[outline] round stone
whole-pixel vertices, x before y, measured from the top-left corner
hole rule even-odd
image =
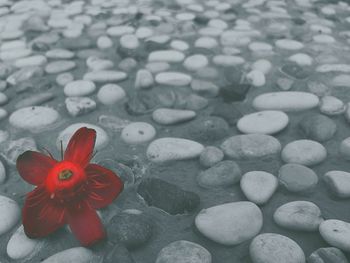
[[[346,105],[339,99],[333,96],[325,96],[321,98],[319,108],[320,106],[320,111],[324,114],[331,116],[338,115],[344,113],[346,109]]]
[[[250,46],[248,46],[251,51],[256,52],[271,52],[273,50],[273,46],[267,43],[261,42],[253,42],[248,45]]]
[[[153,112],[152,117],[154,121],[160,124],[166,125],[170,125],[179,123],[187,121],[192,119],[195,118],[196,114],[195,112],[191,110],[171,109],[163,108],[159,108]]]
[[[160,251],[156,259],[156,263],[173,263],[177,262],[190,263],[211,263],[212,259],[211,255],[208,250],[201,246],[195,243],[184,240],[179,240],[169,244]]]
[[[305,135],[307,137],[313,140],[321,142],[326,141],[332,138],[336,132],[337,131],[337,127],[334,121],[328,117],[324,116],[324,115],[312,113],[313,114],[308,114],[303,117],[300,122],[299,125],[300,128]]]
[[[168,85],[175,86],[186,86],[190,84],[192,80],[192,78],[191,76],[184,73],[176,72],[161,72],[156,75],[155,79],[158,84]]]
[[[17,203],[13,200],[5,196],[0,195],[0,235],[3,235],[15,226],[19,220],[21,215],[21,211],[20,208]]]
[[[155,137],[156,133],[156,131],[154,127],[148,123],[144,122],[133,122],[126,126],[122,131],[121,135],[121,139],[125,142],[129,144],[141,144],[147,142],[151,140]]]
[[[348,261],[346,257],[343,252],[339,249],[334,247],[323,247],[325,248],[320,248],[315,251],[308,257],[307,262],[310,263],[348,263]]]
[[[222,150],[216,147],[212,146],[207,146],[203,151],[200,156],[200,164],[205,167],[211,167],[223,160],[224,156],[224,154]]]
[[[62,142],[63,150],[65,150],[67,146],[69,141],[75,132],[79,129],[83,127],[88,127],[86,128],[94,129],[96,132],[95,150],[99,150],[107,146],[109,139],[107,133],[101,128],[95,125],[86,123],[75,123],[62,130],[59,134],[56,141],[56,146],[58,150],[61,150],[61,140]]]
[[[289,61],[294,62],[300,66],[311,66],[313,62],[313,58],[308,55],[303,53],[296,53],[288,58]]]
[[[281,111],[262,111],[254,113],[243,116],[238,122],[237,125],[238,130],[242,132],[247,134],[251,133],[268,134],[274,134],[279,132],[285,128],[288,124],[289,120],[288,115]]]
[[[113,45],[113,41],[107,36],[100,36],[97,40],[97,47],[100,49],[107,49],[112,47]]]
[[[200,54],[196,54],[186,58],[183,64],[186,69],[191,71],[195,71],[199,69],[207,66],[209,62],[206,56]]]
[[[335,171],[330,171],[325,174],[323,178],[329,189],[339,198],[349,198],[350,196],[350,173],[344,171],[340,171],[334,170]]]
[[[54,61],[47,64],[45,68],[45,72],[49,74],[56,74],[74,69],[76,67],[76,63],[74,61],[66,60],[61,60],[57,61]]]
[[[0,121],[4,119],[8,116],[8,112],[6,110],[2,108],[0,108]]]
[[[261,210],[253,203],[246,201],[237,202],[227,203],[204,209],[195,217],[195,224],[198,230],[205,236],[211,240],[223,245],[237,245],[250,239],[257,235],[260,231],[263,224],[263,219]]]
[[[131,34],[124,34],[120,39],[120,43],[121,47],[128,49],[134,49],[138,48],[140,44],[138,39],[135,35]]]
[[[0,105],[3,105],[7,103],[9,99],[8,98],[3,92],[0,92]]]
[[[70,263],[87,263],[96,262],[98,261],[98,257],[90,250],[86,248],[80,247],[75,247],[73,248],[67,249],[59,252],[42,261],[42,263],[57,263],[61,262]]]
[[[303,43],[300,42],[295,40],[287,39],[280,39],[275,42],[275,43],[278,48],[289,50],[298,50],[303,48],[304,47]]]
[[[277,234],[271,233],[266,233],[258,235],[254,238],[250,245],[249,252],[253,263],[267,263],[265,262],[274,263],[305,263],[305,256],[303,251],[297,243],[291,239],[285,236]]]
[[[83,77],[84,80],[87,80],[99,83],[112,82],[116,82],[124,80],[127,78],[127,74],[126,73],[121,71],[107,70],[98,70],[100,71],[95,71],[86,73]]]
[[[291,91],[285,91],[281,92],[275,92],[267,93],[257,96],[253,101],[253,107],[258,110],[271,110],[292,111],[301,111],[311,109],[318,106],[319,102],[319,98],[315,95],[310,93],[305,92]]]
[[[265,85],[266,81],[266,79],[264,73],[258,70],[253,70],[246,74],[246,78],[247,80],[252,86],[257,87],[261,87]]]
[[[276,190],[278,186],[278,181],[276,177],[272,174],[264,171],[250,171],[243,175],[241,179],[240,184],[241,189],[249,201],[259,205],[265,204],[272,196]]]
[[[69,50],[65,49],[51,49],[45,53],[45,55],[47,58],[56,59],[70,59],[74,57],[75,55],[75,53]]]
[[[270,61],[265,59],[260,59],[256,61],[252,64],[252,69],[257,70],[265,74],[268,74],[270,71],[272,67],[272,65]]]
[[[303,193],[308,192],[314,189],[318,182],[318,177],[315,172],[311,169],[305,166],[298,164],[292,163],[290,164],[286,164],[281,167],[279,171],[279,175],[278,177],[281,185],[291,192],[296,193]]]
[[[336,247],[346,252],[350,252],[350,223],[341,220],[331,219],[330,220],[326,220],[321,223],[319,227],[319,230],[321,235],[326,242],[332,246]]]
[[[218,42],[215,38],[209,37],[201,37],[197,39],[194,44],[195,47],[200,48],[210,49],[214,48],[218,46]]]
[[[287,144],[282,151],[281,156],[284,162],[289,163],[294,163],[309,166],[315,165],[320,163],[325,160],[327,156],[327,152],[325,147],[321,144],[315,141],[309,140],[297,140]]]
[[[4,183],[4,182],[6,179],[6,171],[5,167],[1,161],[0,159],[0,184]],[[1,140],[0,142],[1,144]]]
[[[123,88],[116,84],[115,84],[109,83],[111,84],[106,84],[100,88],[97,94],[97,97],[102,104],[107,105],[112,105],[120,101],[126,97],[126,94]]]
[[[91,81],[83,80],[75,80],[65,85],[64,90],[64,94],[69,97],[77,97],[89,95],[93,93],[96,89],[96,88],[95,84]]]
[[[278,207],[273,216],[275,223],[281,227],[292,230],[297,231],[317,231],[323,219],[321,215],[321,212],[318,206],[311,202],[305,201],[293,201],[295,202],[290,202]]]
[[[19,109],[15,111],[10,115],[9,120],[10,124],[15,127],[31,131],[35,130],[39,130],[43,128],[47,127],[56,122],[60,117],[58,112],[54,109],[42,106],[34,106],[30,107],[27,107]]]
[[[346,160],[350,160],[350,137],[348,137],[342,141],[339,148],[339,152],[343,158],[348,159]]]

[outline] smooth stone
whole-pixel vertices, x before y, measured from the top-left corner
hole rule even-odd
[[[66,73],[61,73],[57,75],[56,79],[56,83],[61,86],[64,86],[69,83],[73,81],[74,80],[74,76],[73,74],[69,72],[64,72]]]
[[[113,263],[117,262],[130,263],[135,263],[130,253],[127,248],[123,245],[119,243],[118,243],[114,245],[112,249],[109,249],[107,253],[103,255],[102,263]]]
[[[154,84],[154,80],[153,76],[151,72],[145,69],[141,69],[137,71],[135,81],[135,88],[138,89],[144,89],[151,88]]]
[[[27,107],[19,109],[15,111],[10,115],[9,120],[10,124],[15,127],[31,131],[35,130],[39,130],[43,128],[47,127],[59,120],[60,116],[58,112],[52,108],[41,106],[30,106],[32,107]]]
[[[222,161],[218,163],[206,170],[199,173],[197,177],[197,181],[200,186],[206,188],[218,188],[230,186],[234,184],[238,183],[242,175],[241,170],[237,163],[233,161],[227,160],[226,161]]]
[[[350,87],[350,74],[341,74],[336,76],[331,80],[330,84],[335,87]]]
[[[20,69],[9,76],[8,76],[6,80],[7,82],[8,83],[14,86],[21,84],[29,80],[34,77],[40,77],[43,75],[43,71],[41,67],[26,67]]]
[[[264,73],[258,70],[253,70],[246,74],[246,78],[247,82],[251,84],[252,86],[257,87],[261,87],[265,85],[266,81],[266,79]]]
[[[318,114],[312,113],[314,114],[308,114],[302,118],[300,122],[299,121],[299,126],[302,131],[306,137],[312,140],[323,142],[331,139],[335,134],[337,130],[337,127],[334,121],[328,117],[324,116],[325,115]]]
[[[309,55],[302,53],[297,53],[293,55],[289,57],[288,56],[288,60],[297,64],[300,66],[311,66],[313,63],[313,59]]]
[[[108,225],[109,232],[108,230],[109,239],[117,242],[122,244],[129,249],[133,249],[141,246],[145,244],[151,237],[153,233],[153,225],[151,220],[150,220],[142,214],[134,214],[123,212],[112,217]]]
[[[196,117],[196,112],[195,112],[191,110],[171,109],[165,108],[160,108],[156,110],[152,113],[152,117],[155,122],[159,124],[166,125],[171,125],[183,122],[188,121]]]
[[[180,138],[176,138],[166,137],[167,138],[162,138],[154,140],[148,147],[146,153],[149,160],[153,162],[160,163],[169,161],[182,160],[190,159],[198,157],[204,149],[203,145],[194,141]]]
[[[115,65],[114,64],[111,60],[106,59],[102,59],[98,57],[94,56],[87,57],[86,64],[91,71],[95,71],[106,70],[111,68]]]
[[[287,63],[283,65],[282,65],[279,69],[281,73],[293,79],[298,80],[302,80],[306,79],[310,76],[311,72],[308,68],[297,65],[299,64],[293,63]]]
[[[73,97],[86,96],[91,94],[96,90],[96,86],[95,85],[92,81],[84,80],[75,80],[65,85],[64,90],[64,94],[69,97]]]
[[[197,208],[200,202],[200,199],[198,195],[192,192],[183,190],[178,186],[160,179],[154,178],[147,178],[142,180],[137,189],[137,193],[144,199],[146,203],[150,206],[156,207],[172,215],[183,214],[190,212]]]
[[[213,63],[220,66],[228,67],[240,65],[244,63],[245,61],[245,59],[243,57],[230,55],[217,55],[213,57]]]
[[[323,177],[323,179],[327,185],[330,190],[339,198],[350,198],[350,173],[343,171],[339,171],[333,170],[335,171],[330,171],[326,173]]]
[[[339,152],[341,156],[347,160],[350,160],[350,137],[348,137],[342,141],[339,148]]]
[[[209,62],[207,57],[201,54],[196,54],[188,57],[184,60],[183,64],[186,69],[191,71],[195,71],[199,69],[207,66]]]
[[[56,142],[56,146],[59,151],[61,148],[61,142],[62,140],[63,149],[65,150],[67,146],[70,139],[77,130],[82,127],[85,127],[96,130],[96,134],[95,149],[99,150],[103,148],[108,145],[109,138],[106,132],[101,128],[95,125],[87,123],[74,123],[65,128],[64,130],[60,132],[57,138]]]
[[[95,110],[96,108],[96,102],[93,100],[87,97],[69,97],[65,99],[65,101],[66,109],[71,116],[75,117],[86,114]]]
[[[59,252],[53,255],[42,261],[42,263],[59,263],[63,262],[68,263],[89,263],[98,261],[98,259],[96,255],[90,250],[86,248],[82,247],[76,247],[68,249]]]
[[[319,102],[319,98],[315,95],[310,93],[305,92],[291,91],[284,91],[282,92],[275,92],[267,93],[257,96],[253,101],[253,107],[258,110],[275,110],[288,111],[286,112],[293,111],[302,111],[306,110],[311,109],[318,106]]]
[[[0,109],[0,121],[4,120],[8,115],[8,113],[5,109],[1,108]]]
[[[177,262],[190,263],[212,263],[212,257],[209,251],[203,247],[198,244],[189,241],[183,240],[179,240],[174,242],[173,242],[162,248],[162,249],[158,254],[155,263],[173,263]]]
[[[25,48],[22,48],[18,49],[14,49],[2,51],[0,53],[0,59],[3,61],[10,61],[15,60],[17,59],[26,57],[32,54],[32,51],[29,49]]]
[[[209,37],[200,37],[195,41],[194,46],[197,48],[201,48],[210,49],[214,48],[218,46],[218,42],[215,38]]]
[[[138,39],[135,35],[131,34],[126,34],[122,36],[121,35],[120,41],[119,39],[121,47],[128,49],[136,49],[138,48],[140,44]]]
[[[5,196],[1,195],[0,196],[0,235],[2,235],[6,233],[15,226],[20,219],[21,213],[20,207],[18,205],[15,201]]]
[[[41,93],[29,96],[28,97],[21,100],[15,104],[15,108],[18,109],[31,106],[38,106],[55,98],[55,94],[51,92],[44,92],[42,93]]]
[[[216,147],[212,146],[209,146],[205,148],[200,155],[200,159],[199,160],[201,165],[208,168],[213,166],[222,161],[224,157],[224,154],[222,150]]]
[[[100,102],[105,105],[112,105],[122,100],[126,97],[126,94],[123,88],[120,86],[116,84],[109,83],[102,86],[99,90],[97,94],[97,97]]]
[[[21,225],[14,233],[8,241],[6,250],[7,254],[11,259],[15,260],[19,260],[25,258],[29,260],[34,256],[40,251],[44,244],[44,241],[39,239],[34,239],[28,238],[24,232],[23,225]]]
[[[75,53],[69,50],[65,49],[51,49],[45,53],[45,55],[47,58],[56,59],[70,59],[74,57],[75,55]]]
[[[221,144],[221,148],[224,152],[227,157],[240,160],[249,159],[253,159],[266,157],[278,154],[281,150],[281,145],[279,141],[275,138],[271,136],[262,134],[250,134],[246,135],[236,135],[231,137],[227,139]]]
[[[195,219],[195,225],[201,234],[213,241],[223,245],[238,245],[256,236],[261,230],[263,223],[263,219],[261,210],[254,203],[246,201],[242,201],[240,202],[234,202],[222,204],[201,210]]]
[[[317,81],[308,81],[307,83],[307,87],[309,91],[319,97],[322,97],[327,95],[330,94],[330,88],[326,85],[321,82]]]
[[[305,201],[294,201],[285,204],[277,208],[273,215],[274,220],[276,224],[283,228],[295,231],[317,231],[320,225],[323,221],[322,214],[321,216],[321,211],[318,206],[311,202]]]
[[[326,115],[331,116],[337,115],[341,114],[345,112],[347,107],[346,106],[341,100],[333,96],[324,96],[320,99],[320,103],[319,107],[321,112]]]
[[[133,122],[128,125],[123,129],[121,134],[121,138],[125,143],[130,144],[141,144],[147,142],[151,140],[155,137],[156,133],[156,131],[154,127],[150,124],[145,122]]]
[[[272,196],[278,187],[278,181],[276,177],[272,174],[264,171],[251,171],[244,174],[241,179],[240,184],[241,189],[244,194],[248,200],[258,205],[262,205],[268,202],[268,201]]]
[[[0,92],[0,106],[1,106],[7,103],[9,99],[8,99],[7,95],[4,94],[6,93]]]
[[[101,71],[96,71],[85,73],[85,75],[83,77],[84,80],[87,80],[99,83],[110,82],[118,82],[126,79],[127,78],[127,74],[126,73],[121,71],[107,70],[99,70]]]
[[[4,140],[2,143],[2,148],[0,148],[1,154],[7,162],[11,165],[15,165],[17,159],[19,155],[28,150],[35,151],[37,151],[36,143],[32,137],[26,137],[15,140],[9,140],[9,136],[10,135],[6,136],[6,133],[3,138]]]
[[[253,63],[251,67],[253,70],[257,70],[261,72],[266,75],[267,74],[269,73],[272,67],[272,65],[270,61],[266,59],[259,59]]]
[[[325,248],[320,248],[315,251],[308,257],[307,262],[310,263],[348,263],[348,261],[346,257],[343,252],[339,249],[334,247],[323,247]]]
[[[200,95],[205,97],[209,97],[209,98],[218,96],[220,90],[219,86],[218,86],[213,83],[209,81],[196,79],[193,79],[191,83],[191,87],[193,91],[194,91]]]
[[[170,66],[170,64],[166,62],[151,62],[146,64],[146,69],[148,69],[151,73],[155,74],[156,73],[163,72],[169,70]]]
[[[326,159],[327,155],[327,151],[325,147],[321,144],[315,141],[309,140],[303,139],[305,140],[298,140],[288,143],[283,149],[281,155],[283,161],[287,163],[294,163],[303,165],[308,166],[312,166],[318,164],[322,162]]]
[[[189,49],[189,44],[184,41],[180,40],[173,40],[172,42],[171,40],[170,47],[173,47],[171,48],[175,49],[179,51],[184,51]]]
[[[248,46],[251,51],[256,52],[272,52],[273,50],[273,46],[267,43],[261,42],[253,42],[248,45],[250,46]]]
[[[348,64],[325,64],[318,66],[316,69],[317,72],[322,73],[336,72],[349,73],[350,71],[350,65]]]
[[[189,110],[198,111],[203,109],[207,107],[209,103],[208,99],[205,98],[196,94],[189,94],[188,96],[181,98],[178,99],[178,102],[180,102],[182,108]]]
[[[167,71],[169,72],[162,72],[157,74],[155,78],[155,81],[159,84],[175,86],[186,86],[190,84],[192,80],[192,77],[189,75],[184,73],[178,72],[173,72]]]
[[[97,40],[97,44],[96,42],[98,48],[103,50],[106,49],[111,48],[113,46],[113,42],[112,39],[111,39],[107,36],[99,36]]]
[[[118,68],[122,70],[122,71],[129,72],[137,67],[137,61],[134,59],[130,57],[128,57],[124,59],[119,63]]]
[[[183,61],[185,59],[185,55],[181,52],[176,50],[162,50],[158,51],[154,51],[149,54],[148,59],[149,62],[162,62],[175,63]]]
[[[45,56],[41,55],[37,55],[33,56],[24,58],[17,59],[14,63],[15,66],[19,68],[25,67],[36,66],[42,66],[46,64],[47,62],[47,60]]]
[[[254,238],[250,245],[249,250],[250,256],[253,263],[267,263],[265,262],[274,263],[305,263],[305,256],[303,251],[297,243],[293,240],[285,236],[279,234],[269,233],[265,233],[259,235]]]
[[[255,134],[274,134],[279,132],[285,128],[289,124],[289,119],[288,115],[281,111],[260,111],[243,116],[237,123],[237,127],[240,132],[248,134],[252,133]]]
[[[76,67],[76,63],[74,61],[66,60],[60,60],[58,61],[49,62],[45,68],[45,72],[49,74],[56,74],[71,70],[75,68]]]
[[[129,26],[125,26],[121,25],[122,26],[117,26],[109,27],[106,32],[109,35],[115,37],[121,36],[126,34],[130,34],[134,33],[135,29],[133,27]]]
[[[0,184],[4,183],[6,179],[6,170],[4,165],[1,161],[0,159]],[[0,143],[1,145],[1,140]]]
[[[294,50],[298,50],[303,48],[304,46],[304,44],[298,41],[290,39],[280,39],[275,42],[276,47],[281,48],[279,49]]]
[[[329,219],[322,222],[319,227],[319,230],[322,237],[327,243],[346,252],[350,252],[350,223],[340,220],[333,219]]]

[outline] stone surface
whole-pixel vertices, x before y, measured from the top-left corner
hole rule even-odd
[[[320,248],[315,251],[308,257],[307,262],[310,263],[348,263],[348,261],[345,256],[343,252],[341,250],[334,247],[323,247],[325,248]]]
[[[192,119],[196,117],[196,113],[194,111],[190,110],[171,109],[165,108],[160,108],[156,110],[152,113],[152,117],[154,121],[160,124],[167,125],[171,125],[187,121]]]
[[[49,257],[43,261],[41,262],[46,263],[57,263],[61,262],[72,263],[89,263],[98,260],[97,256],[90,250],[86,248],[80,247],[76,247],[68,249],[67,249],[57,253]]]
[[[154,127],[150,124],[145,122],[135,122],[128,124],[122,131],[121,135],[121,139],[125,142],[129,144],[139,144],[147,142],[151,140],[155,137],[156,133],[156,131]]]
[[[319,114],[308,114],[303,117],[299,124],[300,127],[303,132],[307,138],[321,142],[326,141],[332,138],[336,132],[337,131],[337,127],[334,121],[331,119],[323,115]]]
[[[333,219],[329,219],[324,221],[320,224],[319,229],[321,235],[326,242],[332,246],[336,247],[346,252],[350,252],[350,223],[340,220]]]
[[[65,101],[66,107],[69,114],[74,117],[86,114],[96,109],[96,102],[93,100],[87,97],[67,97]]]
[[[17,203],[13,200],[5,196],[1,195],[0,198],[0,235],[2,235],[6,233],[16,225],[20,218],[20,208]]]
[[[199,160],[201,165],[205,167],[211,167],[216,164],[220,162],[224,158],[224,154],[222,150],[216,147],[212,146],[207,146],[202,152]]]
[[[338,171],[334,170],[326,173],[323,177],[323,179],[333,194],[340,198],[350,198],[350,173],[343,171]]]

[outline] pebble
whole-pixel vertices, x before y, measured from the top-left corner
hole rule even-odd
[[[134,69],[137,65],[137,61],[135,59],[128,57],[124,59],[119,63],[118,67],[123,71],[128,72]]]
[[[64,130],[60,132],[57,138],[56,142],[56,146],[59,151],[61,148],[61,142],[62,140],[63,149],[65,150],[71,137],[78,129],[82,127],[86,127],[91,129],[95,129],[96,133],[95,150],[99,150],[103,148],[108,145],[109,138],[106,132],[101,128],[95,125],[87,123],[74,123],[65,128]]]
[[[321,144],[315,141],[309,140],[303,139],[305,140],[298,140],[288,143],[283,149],[281,155],[283,161],[287,163],[294,163],[309,166],[317,165],[325,160],[327,156],[327,152],[325,147]]]
[[[261,87],[265,85],[266,81],[266,79],[264,73],[258,70],[253,70],[246,74],[246,78],[248,82],[249,83],[255,87]]]
[[[193,91],[202,96],[211,98],[214,97],[218,96],[220,89],[218,86],[213,83],[209,81],[196,79],[193,79],[191,83],[191,87]]]
[[[134,122],[129,124],[123,129],[121,134],[121,138],[125,143],[130,144],[140,144],[145,143],[151,140],[155,137],[156,133],[156,131],[154,127],[150,124],[145,122]]]
[[[266,75],[267,74],[271,71],[272,67],[272,65],[270,61],[266,59],[259,59],[253,63],[251,67],[253,70],[257,70],[261,72]]]
[[[320,106],[319,104],[320,111],[324,114],[329,116],[333,116],[338,115],[344,113],[347,108],[345,104],[339,99],[337,97],[331,96],[323,96],[320,100]]]
[[[72,82],[74,80],[74,76],[73,74],[69,72],[64,72],[66,73],[61,73],[57,75],[56,79],[56,83],[61,86],[64,86],[70,82]]]
[[[293,111],[302,111],[310,109],[317,107],[319,103],[319,99],[316,95],[309,93],[305,92],[291,91],[284,91],[278,92],[265,93],[256,97],[253,101],[253,107],[258,110],[275,110],[288,111],[286,112]]]
[[[294,202],[289,202],[277,208],[273,216],[275,223],[281,227],[284,228],[295,231],[318,231],[319,226],[323,221],[322,214],[321,216],[321,211],[317,205],[311,202],[307,201],[292,201]]]
[[[124,72],[120,71],[108,70],[98,70],[100,71],[95,71],[86,73],[83,77],[84,80],[86,80],[99,83],[112,82],[118,82],[126,79],[128,75]]]
[[[46,64],[47,62],[47,60],[45,56],[41,55],[34,55],[36,56],[32,56],[24,58],[17,59],[14,63],[15,66],[19,68],[25,67],[38,66],[42,66]]]
[[[213,166],[222,161],[224,157],[224,154],[222,150],[214,146],[206,146],[200,155],[200,159],[199,160],[201,165],[208,168]]]
[[[90,250],[86,248],[82,247],[73,247],[75,248],[70,248],[59,252],[42,261],[42,263],[58,263],[62,262],[69,263],[87,263],[96,262],[98,259],[96,255]]]
[[[113,216],[108,225],[109,232],[108,230],[109,239],[113,241],[118,242],[122,244],[129,249],[133,249],[139,247],[143,245],[152,237],[153,231],[153,226],[152,222],[147,217],[142,214],[132,214],[124,211],[114,216]]]
[[[240,65],[244,63],[245,63],[245,59],[243,57],[230,55],[217,55],[213,57],[213,63],[220,66],[228,67]]]
[[[258,205],[262,205],[268,202],[269,199],[271,198],[278,187],[278,181],[276,177],[272,174],[264,171],[251,171],[244,174],[241,179],[240,184],[241,189],[244,194],[248,200]]]
[[[170,161],[183,160],[195,158],[199,156],[204,149],[203,145],[197,142],[190,140],[179,138],[175,138],[167,137],[165,138],[160,138],[155,140],[148,146],[147,151],[147,156],[149,160],[153,162],[160,163]]]
[[[294,50],[298,50],[303,48],[304,46],[304,44],[298,41],[290,39],[280,39],[275,42],[276,47],[281,48],[279,49]]]
[[[42,248],[44,244],[44,241],[40,239],[32,239],[28,238],[24,232],[23,225],[21,225],[14,233],[8,241],[6,250],[9,257],[14,260],[19,260],[25,258],[29,260],[39,252]]]
[[[77,80],[70,82],[64,86],[64,94],[69,97],[73,97],[86,96],[91,94],[96,90],[96,86],[95,85],[92,81],[84,80]]]
[[[86,64],[91,71],[95,71],[106,70],[111,68],[115,65],[114,64],[111,60],[103,59],[100,58],[95,56],[91,56],[87,58],[86,63]]]
[[[56,59],[70,59],[74,57],[75,55],[75,53],[69,50],[65,49],[51,49],[45,53],[45,55],[47,58]]]
[[[48,127],[52,124],[59,120],[60,116],[58,112],[52,108],[41,106],[30,106],[32,107],[27,107],[19,109],[15,111],[10,115],[9,120],[10,124],[15,127],[18,128],[33,131],[42,129]]]
[[[201,37],[197,39],[194,44],[195,47],[198,48],[212,49],[218,46],[218,42],[215,38],[209,37]]]
[[[151,88],[154,84],[154,80],[153,76],[151,72],[145,69],[141,69],[137,71],[136,75],[135,84],[135,88],[138,89],[144,89]]]
[[[130,253],[127,248],[123,245],[119,243],[116,243],[113,247],[113,248],[108,250],[108,251],[103,257],[102,262],[105,263],[113,263],[117,261],[117,262],[130,263],[135,263]]]
[[[111,48],[113,45],[113,41],[107,36],[99,36],[97,40],[97,46],[98,48],[103,50],[106,49]]]
[[[166,62],[151,62],[146,64],[146,67],[150,72],[155,74],[156,73],[163,72],[169,70],[170,66],[170,64]]]
[[[199,173],[197,177],[197,181],[200,186],[206,188],[218,188],[230,186],[239,182],[241,178],[242,173],[240,168],[236,162],[228,160],[226,160],[218,163],[206,170]]]
[[[289,121],[288,115],[281,111],[270,111],[261,111],[249,114],[242,117],[237,123],[237,127],[240,132],[248,134],[252,133],[255,134],[274,134],[279,132],[284,129],[288,125]]]
[[[247,135],[236,135],[231,137],[227,139],[221,144],[221,148],[224,152],[227,157],[240,160],[261,158],[269,156],[278,154],[281,150],[281,145],[279,141],[275,138],[271,136],[267,135],[259,134],[249,134]]]
[[[26,137],[15,140],[9,140],[9,136],[5,135],[6,139],[2,145],[1,151],[4,158],[10,165],[15,165],[17,159],[19,155],[28,150],[37,151],[36,143],[32,137]]]
[[[96,108],[96,102],[93,100],[87,97],[70,97],[65,99],[65,102],[66,108],[68,112],[71,116],[75,117],[86,114],[95,110]]]
[[[59,60],[57,61],[50,62],[46,65],[45,70],[45,72],[49,74],[56,74],[71,70],[75,68],[76,67],[76,63],[74,61],[66,60]]]
[[[149,54],[148,59],[149,62],[159,62],[176,63],[181,62],[185,59],[185,55],[181,52],[176,50],[162,50],[158,51],[154,51]]]
[[[330,171],[326,173],[323,177],[323,179],[327,185],[330,190],[339,198],[350,198],[350,173],[343,171],[339,171],[333,170],[335,171]]]
[[[271,233],[266,233],[258,235],[254,238],[250,245],[249,250],[250,256],[253,263],[267,263],[265,262],[274,263],[282,263],[280,262],[289,263],[305,263],[305,256],[303,251],[297,243],[293,240],[285,236],[279,234]]]
[[[227,203],[211,207],[201,210],[195,218],[195,224],[200,233],[211,240],[223,245],[227,245],[231,246],[240,244],[256,236],[261,230],[263,223],[263,219],[261,210],[254,203],[246,201],[239,202],[235,202]]]
[[[188,57],[184,60],[183,64],[186,69],[191,71],[195,71],[199,69],[207,66],[209,62],[206,56],[205,56],[201,54],[195,54]]]
[[[3,105],[7,103],[9,99],[8,98],[4,93],[0,92],[0,106]]]
[[[49,101],[55,98],[55,94],[51,92],[43,92],[41,93],[29,96],[21,100],[15,104],[15,108],[18,109],[31,106],[37,106]]]
[[[172,109],[164,108],[160,108],[156,110],[152,113],[152,117],[155,122],[159,124],[166,125],[170,125],[177,124],[183,122],[188,121],[196,117],[196,112],[191,110]]]
[[[313,63],[313,59],[309,55],[302,53],[297,53],[293,55],[292,54],[289,58],[288,56],[288,60],[297,64],[300,66],[311,66]]]
[[[110,83],[102,86],[99,90],[97,94],[97,97],[100,102],[105,105],[112,105],[117,103],[124,99],[126,96],[126,94],[123,88],[116,84]]]
[[[1,195],[0,196],[0,235],[2,235],[6,233],[15,226],[20,219],[21,213],[20,207],[18,205],[15,201],[5,196]]]
[[[212,257],[209,251],[203,247],[198,244],[189,241],[183,240],[179,240],[169,244],[162,249],[157,256],[155,263],[173,263],[177,262],[200,263],[212,263]]]
[[[322,222],[319,227],[319,230],[322,237],[327,243],[346,252],[350,252],[350,223],[340,220],[333,219],[329,219]]]
[[[339,152],[342,157],[348,160],[350,160],[350,137],[348,137],[342,141],[339,148]]]
[[[348,263],[348,261],[346,257],[342,251],[341,250],[334,247],[323,247],[325,248],[320,248],[315,251],[308,257],[307,262],[310,263]]]
[[[331,139],[335,134],[337,130],[337,127],[334,121],[328,117],[325,116],[320,114],[308,114],[303,117],[299,123],[299,126],[302,131],[306,137],[312,140],[323,142]]]
[[[189,75],[184,73],[178,72],[161,72],[156,75],[155,80],[158,84],[168,85],[175,86],[186,86],[190,84],[192,80],[192,77]]]
[[[153,206],[158,208],[172,215],[181,214],[191,212],[199,206],[200,200],[199,196],[193,192],[187,191],[182,189],[178,186],[174,184],[169,183],[163,180],[155,178],[146,178],[141,181],[137,188],[137,192],[145,201],[149,206]]]
[[[128,49],[136,49],[138,48],[140,44],[138,39],[137,36],[136,36],[132,34],[126,34],[122,36],[121,35],[120,42],[121,47]]]
[[[6,178],[6,170],[4,165],[1,161],[0,159],[0,184],[3,184],[5,182]],[[1,145],[1,140],[0,143]]]
[[[126,34],[130,34],[134,33],[135,29],[133,27],[129,26],[124,26],[120,25],[122,26],[117,26],[109,27],[106,32],[107,32],[108,35],[115,37],[121,36]]]

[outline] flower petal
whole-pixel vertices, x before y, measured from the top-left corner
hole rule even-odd
[[[22,221],[26,235],[31,238],[37,238],[44,237],[53,232],[65,224],[65,217],[66,211],[63,206],[59,206],[55,203],[52,200],[44,187],[37,187],[31,192],[27,195],[23,209],[22,214]]]
[[[96,138],[96,132],[94,129],[90,129],[86,127],[82,127],[75,132],[71,138],[66,148],[64,156],[64,160],[79,164],[84,167],[88,164],[92,156]]]
[[[50,157],[38,152],[30,151],[26,151],[17,158],[16,166],[19,173],[24,180],[31,184],[35,185],[39,185],[44,182],[50,170],[57,162],[57,161]]]
[[[119,177],[112,171],[101,166],[96,164],[89,164],[85,169],[88,180],[90,185],[89,192],[88,201],[95,209],[99,209],[104,207],[108,205],[120,194],[123,189],[123,183]]]
[[[81,203],[71,206],[68,213],[67,219],[71,230],[76,237],[82,245],[87,246],[91,245],[96,242],[104,238],[105,238],[106,234],[104,228],[100,219],[95,210],[91,207],[87,201],[82,201]]]

